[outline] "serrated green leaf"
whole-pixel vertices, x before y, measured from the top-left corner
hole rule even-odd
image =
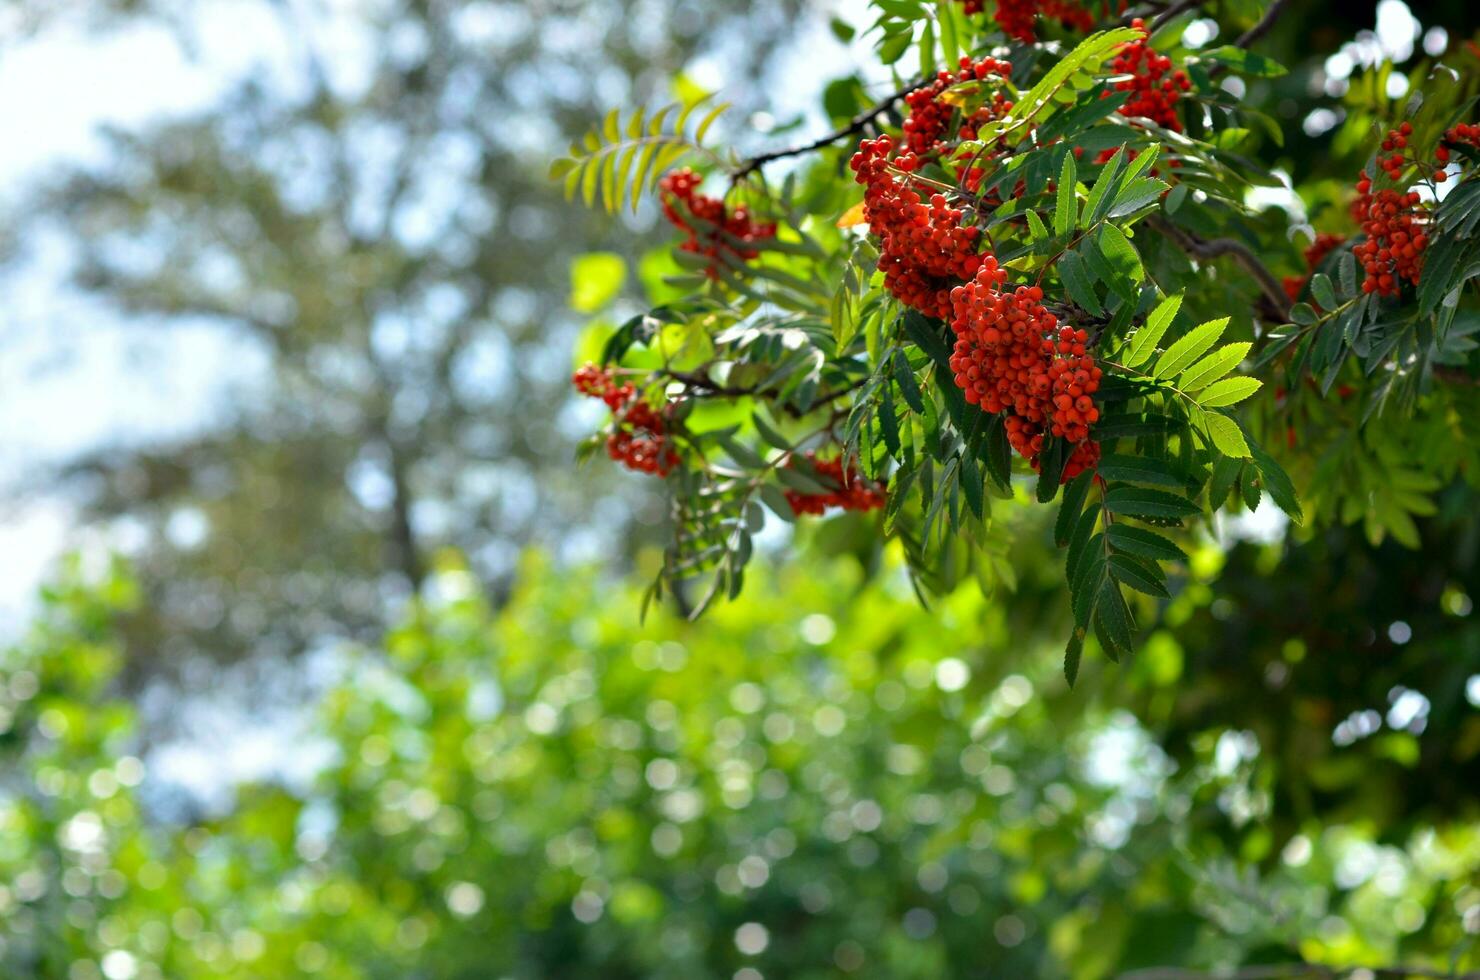
[[[1262,382],[1256,378],[1241,376],[1221,380],[1206,388],[1197,398],[1198,403],[1205,408],[1213,408],[1231,406],[1247,398],[1262,387]]]
[[[1099,212],[1102,206],[1107,204],[1107,195],[1120,176],[1125,156],[1125,146],[1119,146],[1103,167],[1088,195],[1080,222],[1081,227],[1087,228],[1100,217]]]
[[[1066,647],[1064,666],[1064,672],[1068,685],[1072,689],[1077,679],[1082,657],[1082,650],[1085,633],[1083,627],[1076,627],[1071,636]]]
[[[1058,273],[1074,302],[1096,317],[1104,311],[1093,288],[1093,283],[1084,260],[1076,253],[1070,252],[1061,256],[1057,264]]]
[[[1181,293],[1165,298],[1151,313],[1144,324],[1132,337],[1121,362],[1127,367],[1135,367],[1147,361],[1173,321],[1181,305],[1183,297]]]
[[[1241,458],[1248,458],[1251,454],[1240,427],[1235,420],[1230,417],[1217,412],[1207,412],[1204,421],[1204,428],[1214,447],[1226,456]]]
[[[1180,547],[1162,535],[1150,530],[1121,523],[1116,523],[1109,526],[1106,531],[1106,537],[1110,545],[1115,549],[1154,560],[1163,561],[1187,560],[1187,555]]]
[[[1310,277],[1309,286],[1311,294],[1324,310],[1333,310],[1340,305],[1332,281],[1323,273],[1316,272]]]
[[[1106,560],[1102,550],[1102,535],[1095,533],[1087,544],[1087,555],[1076,570],[1070,582],[1071,608],[1074,624],[1078,627],[1087,626],[1090,622],[1101,584],[1105,577]]]
[[[1088,544],[1094,534],[1094,528],[1101,514],[1101,507],[1098,503],[1089,505],[1079,516],[1069,540],[1066,561],[1066,576],[1072,587],[1088,555]]]
[[[1024,213],[1030,230],[1030,240],[1035,242],[1050,237],[1049,231],[1036,211],[1030,209]]]
[[[1145,274],[1139,255],[1130,241],[1119,228],[1111,224],[1103,224],[1100,230],[1098,243],[1100,252],[1106,259],[1115,275],[1134,283],[1139,284],[1145,279]]]
[[[1177,380],[1177,387],[1184,392],[1198,391],[1221,378],[1240,364],[1253,345],[1249,342],[1239,342],[1220,347],[1184,371]]]
[[[1143,456],[1135,456],[1120,454],[1107,454],[1100,460],[1097,470],[1104,479],[1165,486],[1180,489],[1185,483],[1163,461]]]
[[[1075,227],[1077,220],[1077,199],[1075,191],[1077,176],[1075,159],[1073,153],[1066,153],[1061,171],[1057,192],[1054,219],[1054,229],[1057,236],[1064,236]]]
[[[902,350],[896,349],[891,361],[891,365],[895,379],[906,402],[912,410],[919,414],[924,414],[925,410],[923,395],[920,389],[906,357]]]
[[[1200,324],[1194,328],[1168,348],[1157,361],[1151,375],[1159,380],[1173,377],[1212,347],[1219,339],[1229,323],[1230,317],[1223,317]]]
[[[1061,505],[1056,518],[1054,534],[1055,542],[1058,546],[1062,547],[1068,544],[1094,478],[1094,471],[1087,470],[1065,485]]]
[[[1107,561],[1108,573],[1117,581],[1144,594],[1159,598],[1170,598],[1170,594],[1162,582],[1150,574],[1147,566],[1131,556],[1120,554],[1111,554]]]
[[[1264,486],[1278,507],[1298,524],[1303,522],[1303,511],[1294,487],[1288,475],[1278,463],[1256,443],[1249,439],[1248,443],[1255,465],[1258,469]]]
[[[1104,507],[1111,512],[1133,517],[1162,518],[1179,518],[1197,514],[1199,507],[1184,497],[1161,490],[1142,487],[1116,486],[1105,495]]]
[[[1154,178],[1139,178],[1129,184],[1120,191],[1108,212],[1108,217],[1113,218],[1125,217],[1158,200],[1171,187],[1167,182]]]
[[[1118,585],[1108,576],[1102,584],[1095,611],[1096,624],[1104,629],[1099,635],[1110,642],[1111,648],[1106,651],[1108,655],[1128,655],[1133,651],[1130,614]]]

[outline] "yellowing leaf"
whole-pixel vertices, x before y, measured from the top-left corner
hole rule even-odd
[[[867,220],[865,216],[865,202],[860,201],[846,211],[836,222],[836,226],[840,228],[848,228],[866,224]]]

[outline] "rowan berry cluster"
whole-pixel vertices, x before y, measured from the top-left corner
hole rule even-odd
[[[608,456],[635,471],[666,476],[680,461],[668,435],[668,427],[664,417],[647,402],[637,398],[634,386],[629,383],[619,383],[610,372],[593,364],[586,364],[573,373],[572,382],[581,394],[602,400],[613,411],[614,427],[607,440]]]
[[[681,250],[706,256],[714,260],[709,269],[710,275],[716,275],[718,260],[722,252],[746,260],[754,259],[760,253],[749,245],[761,240],[775,237],[777,226],[773,223],[757,223],[743,204],[731,209],[721,200],[697,192],[702,178],[687,167],[664,175],[660,182],[663,211],[668,220],[687,235]],[[712,227],[695,227],[695,219]]]
[[[943,194],[934,194],[927,205],[912,185],[907,173],[918,164],[914,155],[907,152],[892,166],[889,156],[896,144],[888,135],[875,140],[864,140],[850,162],[858,183],[865,184],[864,216],[880,245],[879,269],[885,274],[885,288],[901,302],[929,316],[944,318],[950,314],[950,290],[958,281],[972,278],[982,262],[977,252],[979,229],[961,224],[962,210],[951,207]],[[894,169],[905,171],[903,179],[895,177]]]
[[[1384,156],[1380,152],[1376,158],[1377,167],[1385,172],[1390,180],[1397,182],[1401,179],[1403,171],[1409,161],[1400,151],[1408,148],[1408,138],[1412,132],[1411,123],[1403,122],[1399,128],[1388,131],[1381,144],[1381,150],[1389,155]]]
[[[1133,76],[1114,83],[1114,90],[1134,93],[1119,111],[1125,116],[1147,118],[1166,129],[1181,133],[1183,127],[1177,112],[1177,104],[1182,94],[1191,89],[1191,82],[1183,70],[1173,70],[1171,59],[1155,51],[1149,44],[1149,33],[1142,18],[1132,20],[1132,27],[1142,32],[1142,38],[1122,45],[1112,64],[1117,73]]]
[[[1284,277],[1284,290],[1292,302],[1298,299],[1308,282],[1310,277],[1329,253],[1343,244],[1347,240],[1343,235],[1321,232],[1316,235],[1314,241],[1304,250],[1303,255],[1308,272],[1305,276]]]
[[[610,457],[635,471],[664,476],[681,462],[668,437],[666,420],[646,401],[634,400],[616,414],[616,427],[608,437],[607,448]]]
[[[1072,29],[1087,33],[1094,28],[1094,18],[1088,9],[1073,0],[998,0],[994,20],[1007,36],[1026,43],[1033,43],[1036,39],[1035,30],[1036,18],[1055,19]],[[965,13],[978,13],[982,8],[981,0],[965,0]]]
[[[885,502],[885,490],[881,485],[864,479],[851,464],[845,467],[842,458],[818,459],[813,451],[808,451],[806,455],[814,475],[820,478],[820,482],[834,486],[834,490],[824,493],[810,493],[789,489],[785,490],[785,496],[793,511],[799,515],[822,515],[830,506],[852,511],[866,512],[883,506]]]
[[[973,280],[950,291],[953,310],[951,325],[957,337],[950,363],[956,384],[964,391],[967,401],[992,414],[1005,412],[1008,441],[1037,469],[1046,434],[1074,445],[1062,478],[1068,480],[1098,463],[1099,445],[1090,438],[1090,426],[1099,420],[1099,411],[1092,398],[1103,372],[1087,349],[1088,332],[1059,324],[1057,318],[1042,305],[1043,292],[1038,286],[1022,286],[1003,292],[1007,272],[988,254]]]
[[[951,87],[964,82],[981,81],[993,75],[1004,78],[1010,75],[1012,64],[989,57],[973,61],[968,57],[962,57],[958,72],[940,71],[933,82],[908,94],[904,99],[910,111],[902,126],[907,150],[918,157],[940,151],[956,108],[941,97]],[[996,92],[990,101],[962,120],[958,135],[963,140],[975,139],[983,123],[1006,115],[1014,105],[1000,92]]]
[[[578,392],[587,396],[603,400],[612,411],[616,411],[635,395],[634,385],[627,383],[618,383],[611,372],[594,364],[586,363],[573,374],[572,381]]]
[[[1467,144],[1476,147],[1480,147],[1480,125],[1472,124],[1459,124],[1446,131],[1434,154],[1440,166],[1434,175],[1434,182],[1443,183],[1449,178],[1445,168],[1451,159],[1451,147]]]
[[[1422,197],[1416,192],[1403,192],[1392,187],[1373,191],[1371,180],[1363,170],[1357,184],[1358,195],[1352,209],[1367,238],[1353,248],[1353,254],[1366,272],[1362,286],[1365,293],[1376,293],[1381,296],[1397,296],[1404,280],[1416,286],[1419,281],[1427,239],[1427,214],[1419,207]]]

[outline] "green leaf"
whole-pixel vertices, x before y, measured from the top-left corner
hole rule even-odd
[[[914,374],[903,351],[896,348],[891,363],[895,379],[906,402],[912,410],[919,414],[925,414],[925,407],[922,393],[915,378]]]
[[[788,522],[795,522],[796,516],[785,495],[781,490],[772,484],[767,483],[761,485],[759,492],[762,500],[777,516]]]
[[[1231,406],[1247,398],[1262,387],[1262,382],[1256,378],[1241,376],[1220,380],[1204,390],[1196,401],[1205,408],[1211,408]]]
[[[1169,183],[1153,178],[1140,178],[1130,183],[1119,192],[1108,213],[1108,217],[1113,218],[1125,217],[1158,200],[1170,187]]]
[[[1278,463],[1256,443],[1249,439],[1249,446],[1255,465],[1258,469],[1264,486],[1278,507],[1298,524],[1303,522],[1303,511],[1294,487],[1288,475]]]
[[[1126,655],[1132,652],[1131,623],[1129,611],[1119,587],[1113,579],[1107,577],[1102,584],[1096,608],[1096,623],[1101,629],[1098,635],[1110,641],[1110,648],[1106,652],[1113,657],[1117,654]]]
[[[1127,586],[1145,594],[1160,598],[1170,598],[1170,594],[1159,578],[1152,575],[1149,567],[1140,560],[1129,555],[1113,554],[1106,560],[1111,577]]]
[[[1214,510],[1219,509],[1224,505],[1244,465],[1241,459],[1219,455],[1215,460],[1211,477],[1207,486],[1209,506]]]
[[[1197,391],[1221,378],[1236,367],[1244,358],[1252,347],[1251,342],[1240,342],[1226,345],[1216,350],[1184,371],[1177,381],[1178,388],[1185,392]]]
[[[883,39],[878,48],[878,56],[881,62],[886,65],[892,65],[902,57],[911,44],[912,37],[910,31],[903,31],[896,34],[887,36]]]
[[[1223,65],[1240,74],[1257,77],[1272,78],[1283,76],[1288,72],[1282,65],[1264,56],[1235,45],[1225,45],[1198,54],[1199,59]]]
[[[1154,484],[1174,488],[1184,487],[1184,481],[1170,470],[1163,461],[1142,456],[1135,456],[1120,454],[1107,454],[1098,463],[1098,472],[1104,479],[1138,483]]]
[[[1124,146],[1118,146],[1110,159],[1106,162],[1088,195],[1080,222],[1081,227],[1088,228],[1099,217],[1098,213],[1102,205],[1106,203],[1106,196],[1119,177],[1125,156]]]
[[[1231,417],[1215,412],[1208,412],[1204,421],[1205,430],[1215,448],[1226,456],[1241,458],[1248,458],[1251,454],[1240,427]]]
[[[1035,242],[1050,237],[1049,231],[1036,211],[1029,209],[1025,214],[1030,230],[1030,240]]]
[[[791,442],[764,419],[760,411],[752,414],[752,421],[762,439],[774,448],[786,451],[793,449]]]
[[[1165,298],[1151,313],[1142,327],[1133,335],[1122,360],[1125,367],[1136,367],[1150,358],[1158,343],[1173,321],[1181,305],[1183,297],[1181,293]]]
[[[1086,633],[1082,627],[1076,627],[1070,638],[1066,647],[1064,666],[1064,672],[1068,685],[1072,689],[1077,679],[1081,662],[1083,642]]]
[[[1043,504],[1051,501],[1058,491],[1064,466],[1068,455],[1068,445],[1064,440],[1046,437],[1043,448],[1039,455],[1040,472],[1036,490],[1036,499]]]
[[[964,453],[959,456],[960,461],[958,481],[967,499],[968,506],[973,514],[979,519],[985,517],[984,478],[974,457],[968,453]]]
[[[1101,584],[1105,577],[1106,559],[1102,549],[1103,536],[1095,533],[1086,544],[1087,555],[1074,572],[1070,583],[1071,609],[1075,627],[1084,627],[1090,623]]]
[[[577,312],[589,314],[601,310],[616,298],[625,283],[626,275],[626,263],[620,255],[610,252],[592,252],[576,256],[570,263],[571,292],[569,301],[571,308]]]
[[[1098,316],[1102,314],[1103,310],[1094,290],[1085,262],[1077,253],[1070,252],[1061,256],[1057,264],[1057,269],[1066,289],[1074,301],[1092,315]]]
[[[1199,511],[1198,506],[1184,497],[1163,491],[1149,488],[1119,486],[1112,489],[1106,494],[1104,503],[1107,510],[1128,516],[1150,518],[1179,518],[1193,515]]]
[[[1077,199],[1075,189],[1077,177],[1075,159],[1073,153],[1066,153],[1059,180],[1054,217],[1054,231],[1059,236],[1064,236],[1075,227],[1077,220]]]
[[[1089,544],[1094,534],[1094,528],[1101,514],[1101,506],[1096,503],[1089,506],[1080,514],[1074,526],[1074,530],[1069,539],[1066,561],[1066,576],[1072,587],[1077,578],[1085,560],[1089,557]]]
[[[1003,492],[1009,490],[1011,486],[1011,447],[1006,435],[1004,419],[999,415],[994,415],[987,419],[983,443],[982,461],[986,467],[989,476]]]
[[[1188,365],[1201,356],[1217,342],[1229,323],[1230,317],[1222,317],[1202,324],[1194,328],[1168,348],[1157,361],[1151,375],[1159,380],[1173,377]]]
[[[1055,543],[1061,547],[1068,544],[1094,478],[1094,471],[1086,470],[1065,486],[1061,505],[1056,518],[1054,534]]]
[[[1134,246],[1119,228],[1111,224],[1101,225],[1098,244],[1101,252],[1109,263],[1115,274],[1138,284],[1144,280],[1145,274],[1140,258]]]
[[[1162,535],[1150,530],[1121,523],[1115,523],[1106,528],[1106,537],[1111,546],[1118,550],[1154,560],[1162,561],[1187,560],[1187,555],[1180,547]]]
[[[901,451],[901,441],[897,413],[892,394],[892,387],[886,383],[881,386],[882,390],[877,417],[886,447],[891,456],[898,457]]]
[[[1311,276],[1309,286],[1311,294],[1324,310],[1335,310],[1340,304],[1332,282],[1328,276],[1323,273],[1317,272]]]

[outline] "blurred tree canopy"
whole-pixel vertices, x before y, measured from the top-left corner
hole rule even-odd
[[[1017,556],[1025,581],[1011,598],[965,585],[925,612],[902,577],[897,554],[872,578],[848,555],[775,569],[697,626],[657,612],[642,626],[631,615],[638,593],[590,573],[557,575],[546,558],[526,557],[511,602],[492,612],[473,573],[449,556],[429,576],[428,598],[377,647],[344,656],[312,737],[332,760],[310,786],[245,785],[228,811],[177,827],[151,820],[132,710],[106,691],[121,654],[113,617],[140,597],[122,570],[64,577],[28,638],[1,658],[0,962],[7,976],[644,977],[1135,977],[1155,966],[1207,970],[1282,964],[1480,969],[1480,832],[1473,793],[1480,743],[1480,637],[1469,600],[1480,584],[1473,553],[1456,558],[1451,541],[1475,537],[1475,514],[1434,529],[1424,556],[1443,588],[1412,597],[1409,567],[1343,531],[1297,547],[1248,543],[1193,555],[1194,576],[1135,662],[1068,691],[1054,638],[1061,625],[1046,527]],[[1337,603],[1317,602],[1332,555],[1353,569]],[[1289,567],[1283,591],[1250,593],[1251,568]],[[1397,601],[1412,633],[1391,630]],[[1278,976],[1331,976],[1298,966]]]
[[[180,443],[103,450],[66,468],[93,522],[128,516],[150,532],[137,572],[152,600],[129,627],[139,673],[195,656],[290,655],[335,637],[372,638],[385,624],[385,612],[421,582],[428,553],[450,542],[465,551],[490,584],[506,583],[520,546],[534,539],[557,549],[583,524],[603,542],[620,542],[626,508],[607,488],[565,478],[574,440],[561,426],[566,354],[579,326],[567,309],[570,261],[577,253],[606,247],[634,261],[647,239],[641,232],[567,205],[544,178],[550,151],[578,135],[605,98],[655,98],[692,59],[708,53],[740,82],[763,71],[797,25],[798,3],[410,2],[386,1],[332,9],[309,3],[261,3],[268,27],[263,69],[199,115],[111,133],[105,163],[53,175],[17,228],[59,228],[75,251],[75,282],[145,330],[202,322],[261,347],[270,361],[266,389],[230,407],[224,422]],[[100,3],[16,5],[23,25],[35,29],[80,18],[100,33],[145,23],[165,24],[189,52],[193,33],[226,5],[152,1]],[[180,512],[205,531],[183,543],[165,531]]]

